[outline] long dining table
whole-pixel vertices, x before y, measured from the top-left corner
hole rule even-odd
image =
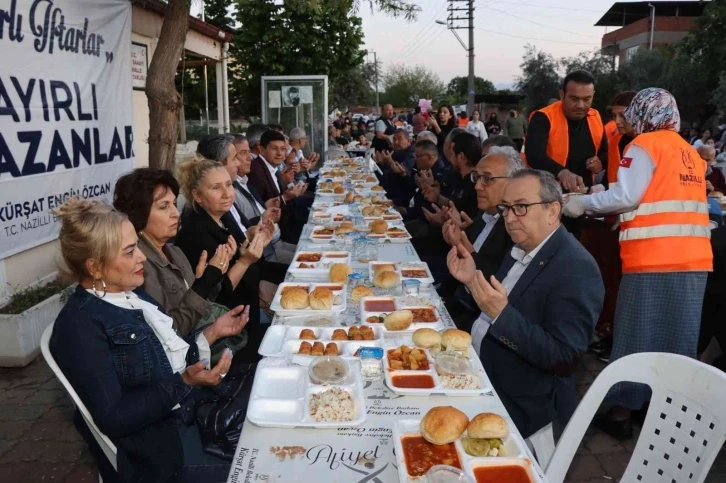
[[[476,396],[456,397],[443,395],[403,396],[392,391],[381,381],[363,383],[366,420],[360,426],[326,429],[297,427],[293,428],[260,427],[246,420],[241,434],[228,478],[228,483],[245,483],[262,481],[280,483],[392,483],[400,481],[398,469],[403,456],[396,454],[392,438],[394,421],[408,419],[420,419],[434,406],[454,406],[471,417],[483,412],[494,412],[505,418],[509,423],[510,431],[521,439],[502,402],[494,390]],[[420,260],[412,244],[408,241],[402,243],[381,243],[377,245],[377,261],[414,262]],[[421,289],[420,296],[428,298],[431,304],[437,307],[445,329],[456,327],[437,293],[432,286]],[[303,230],[296,251],[321,250],[322,245],[309,239],[314,227],[309,219]],[[350,310],[332,317],[334,325],[344,327],[359,323],[355,311]],[[294,362],[283,358],[267,357],[259,363],[263,366],[286,366]],[[329,249],[353,251],[351,238],[341,241],[331,242]],[[541,482],[546,482],[544,474],[526,447],[524,457],[531,459],[533,471]],[[406,341],[406,335],[386,335],[385,345],[397,346]],[[297,325],[293,317],[286,317],[276,314],[271,325]],[[367,275],[368,266],[353,259],[351,265],[354,271]],[[285,281],[301,281],[288,271]],[[314,205],[322,201],[330,201],[329,197],[323,198],[317,193]],[[363,165],[372,172],[372,166]]]

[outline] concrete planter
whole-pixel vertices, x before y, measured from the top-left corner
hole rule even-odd
[[[61,293],[57,293],[42,302],[19,314],[13,315],[0,314],[0,367],[21,367],[25,366],[34,360],[40,352],[40,340],[43,332],[57,317],[63,305],[61,301]]]

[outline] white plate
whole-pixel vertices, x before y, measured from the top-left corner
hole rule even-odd
[[[308,315],[334,313],[343,313],[346,309],[347,292],[345,284],[331,283],[326,283],[284,282],[279,285],[276,293],[271,304],[270,309],[280,316],[297,315]],[[314,310],[309,308],[303,309],[284,309],[280,303],[281,295],[284,288],[290,286],[308,287],[308,294],[318,287],[343,286],[342,290],[338,291],[333,291],[334,297],[341,297],[340,304],[334,304],[330,310]]]
[[[332,340],[333,333],[337,328],[348,332],[351,327],[310,327],[300,326],[292,327],[280,325],[275,325],[268,328],[257,352],[264,357],[286,357],[297,356],[300,345],[304,340],[298,338],[303,329],[311,329],[316,335],[316,340],[306,340],[310,343],[321,342],[325,347],[330,342],[338,344],[339,356],[344,358],[359,359],[354,354],[361,347],[383,347],[383,332],[378,328],[373,326],[374,340]],[[299,355],[299,357],[311,358],[316,356]]]
[[[469,348],[469,357],[472,364],[473,374],[479,381],[480,388],[476,389],[448,389],[442,386],[443,377],[438,375],[435,368],[434,357],[430,354],[428,350],[422,349],[427,356],[429,363],[429,370],[395,370],[390,368],[388,357],[388,351],[396,349],[400,344],[395,345],[387,345],[385,349],[383,361],[386,385],[395,393],[405,395],[409,395],[426,396],[431,394],[463,397],[466,396],[476,396],[490,392],[492,388],[491,384],[478,357],[472,347]],[[408,375],[427,375],[431,376],[435,384],[434,388],[419,389],[409,388],[399,388],[394,386],[392,382],[392,378],[397,375],[403,376]],[[405,344],[412,348],[416,347],[412,344]]]
[[[329,270],[331,265],[335,263],[347,263],[350,267],[351,259],[351,253],[347,251],[306,251],[297,252],[293,261],[289,267],[288,272],[292,274],[297,278],[304,278],[329,281]],[[321,253],[321,260],[318,262],[301,262],[297,260],[301,255],[308,254]],[[314,266],[314,268],[299,268],[301,263]],[[344,257],[335,257],[335,255],[344,255]]]
[[[366,420],[366,412],[362,381],[358,362],[350,362],[350,373],[347,379],[341,384],[333,386],[324,386],[311,383],[308,373],[308,368],[303,366],[282,366],[279,359],[264,359],[257,367],[246,417],[251,423],[263,427],[279,427],[288,428],[299,427],[322,428],[334,428],[359,426]],[[319,393],[335,387],[350,393],[354,403],[354,419],[350,421],[322,422],[314,421],[309,415],[309,401],[312,394]]]
[[[362,325],[368,325],[380,327],[384,334],[402,334],[409,333],[421,328],[430,328],[436,330],[440,330],[444,328],[444,324],[439,311],[436,306],[432,305],[420,306],[408,306],[401,303],[397,297],[389,296],[377,296],[373,297],[363,297],[360,301],[360,320]],[[437,322],[413,322],[409,328],[404,331],[391,331],[387,330],[382,322],[367,322],[366,319],[373,316],[386,314],[391,312],[381,311],[369,311],[365,310],[365,300],[381,300],[383,299],[394,299],[395,310],[401,310],[415,308],[421,308],[426,307],[434,310],[437,318]]]
[[[325,228],[327,228],[323,226],[315,225],[310,233],[310,240],[314,243],[319,243],[323,244],[333,242],[344,242],[357,236],[360,236],[360,233],[354,231],[346,234],[333,234],[329,236],[323,235],[322,236],[318,235],[316,237],[316,232]]]
[[[526,455],[524,448],[525,443],[518,434],[510,434],[509,438],[504,442],[505,456],[489,457],[472,457],[465,452],[459,438],[454,443],[460,462],[462,470],[474,480],[474,468],[485,466],[515,465],[525,467],[533,483],[544,483],[535,470],[533,463]],[[402,444],[402,439],[407,436],[420,436],[420,420],[404,419],[394,421],[393,430],[394,447],[398,465],[399,479],[401,483],[425,483],[425,476],[415,477],[409,476]],[[513,428],[513,422],[505,415],[501,415],[508,421],[509,425]],[[469,414],[470,418],[476,414]]]

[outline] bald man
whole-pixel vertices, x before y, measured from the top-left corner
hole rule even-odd
[[[393,122],[394,114],[393,106],[390,103],[383,106],[380,118],[376,121],[375,128],[375,138],[373,139],[372,146],[376,151],[392,150],[392,140],[391,136],[396,132],[397,128]]]

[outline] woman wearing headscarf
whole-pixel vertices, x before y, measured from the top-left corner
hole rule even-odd
[[[585,196],[569,196],[563,210],[566,216],[579,216],[583,214],[620,214],[620,250],[623,273],[616,306],[613,349],[611,355],[613,361],[630,354],[642,352],[666,352],[696,357],[702,306],[707,275],[713,268],[705,178],[706,165],[695,149],[679,136],[680,116],[675,99],[667,90],[650,87],[639,92],[625,112],[625,120],[632,125],[635,138],[626,149],[618,171],[617,184],[607,191]],[[649,401],[650,391],[647,386],[630,383],[620,383],[611,390],[607,400],[615,406],[595,422],[602,430],[621,440],[632,438],[631,412],[642,408]]]

